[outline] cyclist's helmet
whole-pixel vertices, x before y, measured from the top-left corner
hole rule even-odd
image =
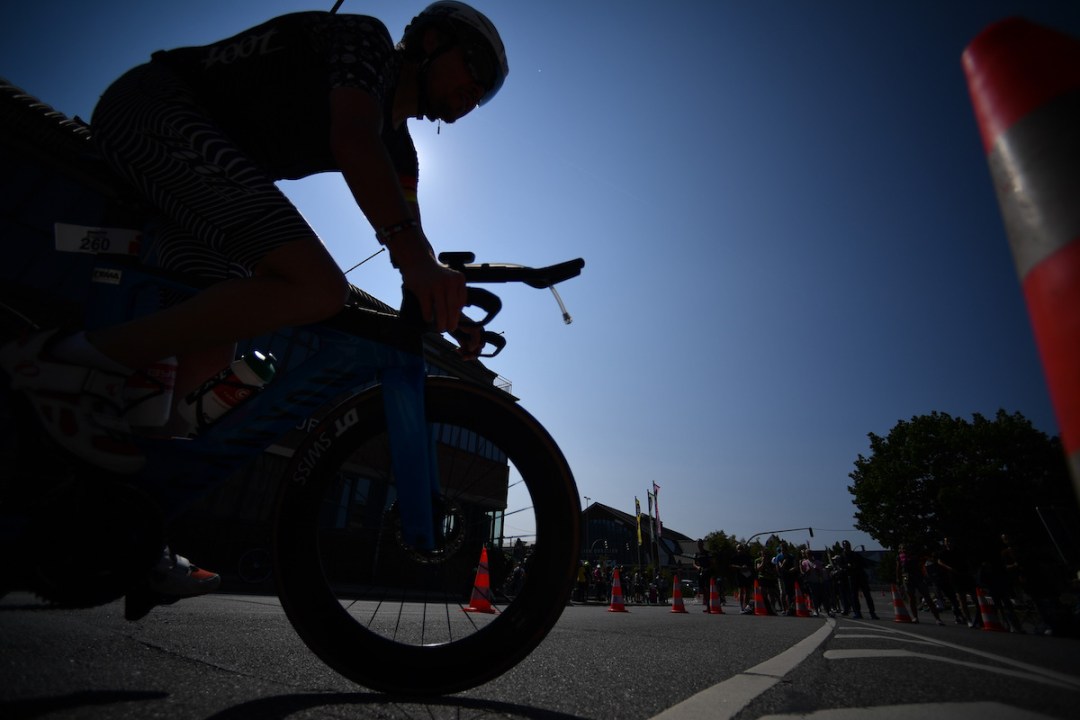
[[[465,3],[454,0],[440,0],[431,4],[417,15],[405,29],[401,43],[407,50],[415,52],[414,48],[420,47],[419,36],[430,27],[437,27],[444,36],[443,45],[430,56],[428,60],[455,46],[460,46],[464,52],[469,68],[474,77],[485,91],[478,104],[485,105],[501,88],[509,71],[505,48],[496,28],[486,16]]]

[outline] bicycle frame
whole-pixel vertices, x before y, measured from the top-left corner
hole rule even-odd
[[[293,368],[279,374],[261,392],[226,414],[195,438],[136,438],[147,457],[147,464],[135,479],[161,499],[170,519],[215,488],[283,436],[346,393],[354,393],[379,382],[383,389],[403,535],[420,550],[433,550],[435,545],[432,499],[440,494],[433,441],[426,428],[423,387],[426,374],[421,331],[407,328],[397,317],[348,307],[340,316],[328,322],[292,329],[307,336],[314,351]],[[160,271],[141,266],[126,259],[98,255],[88,307],[87,328],[111,324],[154,309],[162,289],[190,295],[195,289]],[[289,482],[302,484],[320,449],[308,450],[314,457],[297,458]],[[349,424],[349,415],[337,419],[339,435]]]

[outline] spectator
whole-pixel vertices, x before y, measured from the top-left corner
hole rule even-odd
[[[973,600],[975,596],[975,587],[967,559],[962,553],[953,548],[950,538],[946,537],[942,542],[942,547],[938,552],[937,557],[942,579],[944,586],[943,591],[948,595],[953,607],[954,617],[961,619],[970,627],[975,627],[977,623],[968,610],[967,601],[969,593]],[[974,617],[978,618],[977,608]]]
[[[785,553],[782,544],[778,548],[776,556],[772,560],[776,570],[777,582],[777,588],[780,600],[782,614],[789,616],[794,614],[794,586],[796,566],[791,554]]]
[[[833,606],[837,612],[845,616],[850,615],[850,595],[846,568],[841,555],[837,554],[831,557],[827,569],[833,600]]]
[[[936,607],[939,613],[945,610],[947,598],[946,579],[939,563],[936,550],[929,548],[924,560],[924,573]],[[961,624],[961,620],[957,617],[956,624]],[[953,601],[949,600],[950,608]],[[957,615],[954,610],[954,618]]]
[[[579,560],[576,581],[576,596],[579,602],[585,603],[587,597],[588,578],[587,574],[589,565],[586,561],[583,565]]]
[[[774,566],[771,559],[768,555],[768,547],[763,547],[760,555],[755,562],[755,570],[757,574],[758,588],[762,597],[765,612],[770,615],[775,615],[775,598],[777,587],[777,580]]]
[[[810,606],[815,616],[825,613],[830,617],[834,616],[831,609],[826,606],[824,595],[824,569],[820,561],[815,558],[809,548],[803,548],[799,569],[802,586],[806,588],[806,592],[809,597]]]
[[[710,611],[709,605],[710,581],[713,574],[713,565],[712,558],[705,545],[703,539],[697,540],[698,552],[694,558],[694,567],[697,571],[698,575],[698,591],[702,598],[702,602],[706,613]]]
[[[1017,633],[1024,633],[1022,625],[1016,614],[1009,589],[1008,579],[1004,568],[998,563],[987,559],[981,563],[976,575],[976,585],[991,597],[995,613],[1000,614],[1011,631]],[[984,624],[981,618],[978,626]],[[984,608],[980,607],[980,614]]]
[[[845,568],[850,596],[850,604],[852,611],[852,617],[858,619],[862,618],[859,596],[861,592],[866,602],[869,617],[875,620],[879,619],[876,614],[864,558],[860,554],[853,551],[849,541],[845,540],[842,543],[842,562]]]
[[[918,623],[918,605],[917,594],[920,595],[935,618],[938,625],[944,625],[929,592],[923,573],[924,565],[917,551],[901,544],[898,551],[897,562],[897,577],[901,578],[906,590],[913,622]]]
[[[646,599],[646,585],[645,578],[639,567],[635,569],[633,577],[633,594],[634,602],[639,603],[644,603]]]
[[[526,578],[526,572],[523,562],[517,562],[506,584],[506,594],[510,596],[516,596],[524,585]]]
[[[738,543],[732,560],[731,567],[734,571],[737,595],[740,611],[744,614],[752,614],[753,610],[751,606],[754,574],[752,556],[744,544]]]
[[[668,586],[668,582],[661,574],[659,570],[656,571],[652,585],[655,586],[656,594],[656,602],[659,604],[666,604],[667,599],[665,593]]]
[[[1053,634],[1053,626],[1055,619],[1055,614],[1052,588],[1042,568],[1038,558],[1022,548],[1007,535],[1002,535],[1002,560],[1015,597],[1020,598],[1025,595],[1031,599],[1039,619],[1036,628],[1037,632],[1048,635]]]

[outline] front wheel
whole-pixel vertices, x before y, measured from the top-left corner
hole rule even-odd
[[[375,388],[346,402],[325,419],[297,450],[280,492],[275,540],[275,564],[280,598],[291,623],[308,646],[329,666],[355,682],[384,692],[429,695],[461,691],[490,680],[512,667],[540,643],[559,617],[568,600],[576,565],[580,506],[573,476],[559,448],[539,423],[504,394],[447,378],[430,378],[425,388],[428,430],[436,448],[442,494],[435,506],[439,543],[433,552],[412,547],[401,534],[381,389]],[[512,599],[490,590],[502,587],[518,564],[525,570],[521,586]]]

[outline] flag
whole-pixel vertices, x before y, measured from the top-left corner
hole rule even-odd
[[[637,542],[639,546],[642,545],[641,525],[641,521],[640,504],[639,500],[635,495],[635,509],[637,524]]]
[[[647,491],[648,507],[649,515],[650,523],[649,521],[650,539],[654,538],[655,532],[655,527],[653,522],[651,522],[653,514],[653,504],[654,498],[652,492]]]
[[[655,500],[655,512],[656,530],[657,536],[662,536],[662,524],[660,518],[658,498],[659,487],[654,480],[653,485],[653,493]]]

